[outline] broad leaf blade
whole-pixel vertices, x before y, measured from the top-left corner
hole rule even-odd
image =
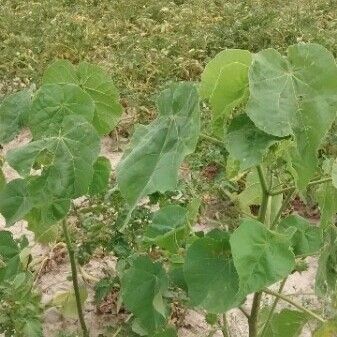
[[[93,118],[95,109],[95,104],[91,97],[78,86],[74,84],[46,84],[39,89],[33,101],[28,121],[28,125],[35,139],[42,137],[51,132],[57,132],[64,119],[68,116],[76,115],[84,117],[87,121],[91,122]]]
[[[12,225],[19,220],[20,220],[30,211],[33,206],[28,190],[28,186],[26,181],[22,179],[16,179],[6,184],[4,188],[0,192],[0,213],[5,217],[7,227]]]
[[[230,251],[229,240],[229,234],[224,232],[211,232],[208,236],[196,240],[188,249],[184,267],[184,272],[185,278],[188,288],[188,293],[193,305],[201,307],[211,313],[222,313],[238,305],[241,298],[238,297],[239,288],[238,286],[239,282],[238,275],[236,271]]]
[[[282,136],[293,135],[296,141],[297,147],[293,154],[293,165],[298,173],[297,184],[300,189],[304,189],[315,171],[317,164],[317,151],[325,135],[329,129],[335,117],[337,85],[337,68],[333,56],[324,47],[314,44],[298,44],[288,48],[288,58],[284,58],[276,51],[272,49],[267,49],[255,55],[249,73],[250,97],[247,107],[247,113],[257,127],[265,132],[275,136]]]
[[[202,97],[209,99],[213,114],[213,124],[216,134],[221,137],[223,136],[223,130],[224,122],[230,113],[232,109],[239,105],[247,95],[248,89],[248,70],[251,63],[251,54],[247,51],[243,50],[230,49],[221,52],[212,60],[207,65],[201,77],[200,93]]]
[[[269,147],[281,139],[279,138],[265,133],[256,127],[252,121],[248,118],[245,113],[234,118],[228,128],[226,136],[226,147],[231,156],[236,160],[240,161],[240,165],[241,171],[258,165],[262,162],[263,156]]]
[[[6,280],[16,276],[21,269],[20,250],[17,244],[13,238],[13,234],[8,231],[0,231],[0,283]]]
[[[310,255],[315,253],[319,251],[322,245],[323,241],[322,234],[322,230],[307,220],[297,215],[291,215],[284,219],[283,219],[279,225],[279,229],[280,229],[286,233],[288,229],[294,229],[295,231],[291,238],[292,246],[295,255]]]
[[[186,236],[187,232],[188,214],[186,209],[178,205],[169,205],[162,208],[158,211],[154,213],[151,224],[147,228],[144,234],[144,240],[149,243],[156,244],[161,248],[167,250],[171,252],[176,252],[181,245]]]
[[[335,217],[337,212],[337,190],[332,184],[328,182],[319,186],[315,192],[315,196],[319,206],[320,212],[320,223],[322,228],[325,229],[334,224]]]
[[[238,273],[240,282],[240,292],[243,296],[260,290],[282,279],[291,273],[295,264],[295,260],[294,255],[290,248],[291,244],[289,237],[269,230],[261,223],[254,220],[244,219],[232,235],[230,241],[234,264]]]
[[[107,134],[115,128],[121,116],[123,110],[121,104],[118,102],[119,96],[117,89],[112,81],[104,72],[100,67],[82,61],[77,67],[73,65],[68,61],[64,60],[57,60],[45,71],[43,78],[43,83],[46,84],[70,84],[77,84],[92,98],[95,104],[95,110],[92,122],[99,134],[102,135]]]
[[[153,263],[147,256],[141,256],[136,258],[130,268],[122,275],[121,282],[122,295],[123,301],[126,306],[135,316],[138,320],[141,327],[150,333],[152,333],[165,325],[167,310],[164,302],[163,295],[168,288],[168,280],[164,268],[158,263]]]
[[[299,311],[284,309],[278,313],[274,313],[270,320],[266,330],[264,336],[273,337],[299,337],[304,326],[306,324],[310,317],[305,313]],[[263,320],[261,323],[265,323]]]
[[[178,174],[178,170],[185,156],[193,152],[198,139],[200,128],[199,103],[197,91],[194,85],[187,83],[182,83],[165,90],[159,97],[157,103],[159,111],[159,117],[147,126],[142,126],[137,128],[132,138],[130,147],[125,153],[117,168],[117,181],[122,194],[130,206],[134,207],[141,198],[147,195],[158,191],[163,192],[175,189],[177,184]]]
[[[31,93],[27,90],[23,90],[7,97],[1,102],[0,107],[0,143],[7,143],[16,137],[23,123],[23,118],[28,112],[30,108],[31,102]]]

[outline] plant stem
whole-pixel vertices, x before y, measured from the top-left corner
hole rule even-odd
[[[267,319],[263,327],[262,333],[261,333],[260,337],[264,337],[268,327],[271,319],[273,315],[277,305],[280,299],[279,297],[275,297],[275,299],[269,312],[268,315]],[[278,292],[280,294],[283,290],[284,287],[287,280],[287,278],[286,278],[284,279],[283,279],[280,285]]]
[[[231,337],[228,325],[227,316],[226,318],[226,313],[223,314],[223,319],[221,331],[222,331],[223,337]]]
[[[253,302],[250,316],[248,320],[249,330],[249,337],[257,337],[257,333],[258,333],[257,329],[258,315],[259,312],[262,295],[262,292],[258,292],[254,294]]]
[[[270,229],[272,229],[276,227],[279,220],[282,215],[283,211],[287,208],[291,199],[293,195],[294,191],[289,191],[282,203],[282,204],[278,212],[273,220],[273,221],[271,224]]]
[[[291,186],[286,188],[274,191],[270,191],[270,193],[269,194],[273,196],[276,195],[291,191],[293,191],[297,188],[295,186]],[[331,178],[325,178],[317,180],[316,180],[309,182],[308,187],[311,186],[322,184],[328,182],[329,182],[333,179]]]
[[[226,146],[225,145],[224,142],[216,138],[202,133],[201,135],[200,133],[200,138],[208,141],[214,144],[215,145],[222,147]]]
[[[85,322],[83,313],[79,287],[77,270],[76,265],[75,254],[71,241],[67,227],[66,221],[64,219],[62,223],[62,224],[68,252],[70,261],[72,277],[74,292],[76,300],[77,310],[80,323],[83,335],[83,337],[89,337],[89,333]]]
[[[265,223],[266,214],[270,197],[271,197],[269,193],[269,188],[266,181],[263,170],[261,166],[257,166],[257,169],[262,190],[262,201],[258,219],[260,222]],[[262,296],[262,292],[256,292],[254,295],[251,313],[248,320],[249,328],[249,337],[257,337],[257,333],[258,333],[257,329],[258,317],[260,306]]]
[[[295,307],[300,310],[306,313],[322,323],[326,322],[327,321],[320,316],[308,309],[297,303],[287,296],[277,292],[275,292],[269,289],[264,289],[263,292],[265,292],[265,293],[279,298],[286,302],[287,302]]]

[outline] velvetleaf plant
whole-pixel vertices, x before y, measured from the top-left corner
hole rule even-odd
[[[129,146],[117,168],[116,177],[118,187],[130,211],[121,228],[121,233],[127,229],[130,215],[141,199],[156,192],[163,193],[177,189],[180,167],[185,157],[195,151],[200,134],[199,96],[208,103],[212,111],[213,134],[202,138],[228,150],[228,162],[234,162],[238,168],[238,178],[245,188],[231,198],[237,200],[242,210],[240,225],[233,232],[220,228],[203,233],[195,233],[193,226],[195,219],[192,202],[186,207],[174,204],[164,206],[154,213],[152,222],[146,229],[142,239],[145,248],[126,259],[118,270],[121,286],[121,296],[125,306],[133,315],[133,330],[140,335],[160,337],[177,337],[177,331],[169,322],[168,290],[177,288],[186,293],[188,306],[206,311],[208,321],[220,327],[224,336],[230,336],[230,328],[227,324],[226,311],[238,307],[247,319],[250,337],[299,336],[304,325],[313,320],[316,324],[315,337],[327,336],[336,324],[336,232],[334,217],[337,210],[337,163],[324,149],[324,141],[335,120],[337,108],[337,67],[332,54],[318,44],[298,44],[289,47],[285,57],[272,48],[253,54],[243,50],[225,50],[210,61],[203,72],[199,88],[193,83],[174,84],[160,94],[157,101],[158,117],[147,126],[137,125]],[[79,196],[99,192],[102,174],[108,178],[109,166],[99,155],[99,137],[115,126],[121,111],[115,89],[99,70],[86,64],[74,66],[65,61],[57,61],[46,71],[41,88],[36,93],[22,92],[5,99],[0,108],[2,142],[10,141],[21,125],[29,127],[33,136],[32,142],[8,153],[5,160],[23,177],[7,183],[3,182],[0,198],[0,210],[9,225],[26,218],[29,227],[41,241],[67,215],[71,200]],[[282,293],[288,276],[305,268],[304,259],[312,255],[320,255],[316,283],[316,292],[322,299],[331,298],[332,310],[325,318]],[[321,217],[320,226],[297,214],[289,214],[290,202],[297,196],[305,197],[307,190],[313,194],[319,206]],[[74,273],[74,289],[78,291],[75,260],[65,222],[62,222]],[[76,295],[83,334],[89,336],[81,311],[80,295]],[[263,292],[276,298],[271,306],[264,307],[261,300]],[[276,311],[280,299],[295,308]],[[152,249],[160,249],[161,257],[156,259],[146,253]],[[279,291],[270,290],[270,286],[279,282]],[[10,264],[2,252],[6,272]],[[247,298],[253,296],[251,308],[247,308]],[[251,211],[251,206],[259,206],[258,215]]]
[[[111,169],[109,160],[100,155],[100,138],[110,132],[117,124],[122,112],[117,90],[112,81],[99,67],[83,62],[76,66],[67,61],[60,60],[53,63],[44,74],[40,88],[35,93],[25,89],[4,99],[0,107],[0,143],[6,143],[12,140],[19,132],[21,128],[28,128],[32,135],[30,143],[8,151],[4,159],[21,177],[6,183],[4,177],[1,181],[0,202],[0,212],[5,217],[7,227],[24,218],[28,223],[28,229],[34,232],[36,240],[44,243],[56,239],[57,230],[61,221],[69,253],[72,270],[72,276],[78,314],[84,337],[89,335],[83,316],[81,293],[77,277],[76,260],[65,219],[70,209],[72,200],[85,195],[95,195],[105,189],[108,183]],[[0,254],[3,264],[0,268],[1,282],[16,282],[17,274],[23,272],[19,256],[20,252],[8,231],[0,231],[0,239],[3,243]],[[25,327],[16,330],[17,336],[42,336],[41,327],[35,329],[33,333]],[[36,321],[30,320],[36,327]],[[4,330],[7,334],[12,331]]]
[[[142,334],[151,336],[161,329],[165,332],[168,316],[165,295],[170,282],[178,280],[171,275],[179,273],[179,282],[173,283],[187,292],[189,306],[205,310],[209,314],[222,315],[221,328],[224,336],[230,336],[225,313],[232,308],[240,308],[248,320],[249,336],[299,336],[304,325],[313,319],[318,326],[315,335],[320,336],[332,323],[282,293],[287,277],[293,273],[305,269],[304,259],[311,255],[320,255],[316,284],[317,295],[334,298],[336,285],[335,261],[336,231],[334,223],[336,208],[336,161],[323,151],[325,138],[335,121],[337,106],[337,67],[332,54],[318,44],[298,44],[289,47],[285,57],[272,48],[254,54],[241,50],[226,50],[217,55],[204,69],[199,90],[201,98],[208,102],[213,113],[213,134],[202,137],[224,147],[228,150],[228,161],[236,163],[240,179],[245,176],[246,188],[233,198],[237,199],[244,212],[239,226],[233,233],[219,228],[195,237],[187,216],[183,227],[175,217],[177,210],[170,213],[166,206],[158,211],[164,216],[153,215],[153,229],[148,229],[144,235],[144,242],[150,241],[162,250],[167,258],[164,263],[141,256],[132,258],[121,279],[122,295],[125,305],[135,316],[135,323]],[[184,156],[193,151],[199,135],[198,97],[192,84],[179,84],[175,92],[171,89],[164,94],[172,97],[172,104],[164,107],[159,98],[160,116],[148,126],[137,129],[117,169],[118,186],[131,208],[144,196],[157,191],[163,192],[176,188],[178,168]],[[313,192],[321,213],[320,227],[299,215],[286,212],[296,196],[305,196],[307,189]],[[261,307],[262,292],[274,296],[275,300],[271,307]],[[275,311],[280,299],[296,308]],[[250,310],[243,306],[251,293],[253,298]],[[280,290],[276,292],[267,288],[280,281]],[[258,215],[252,214],[249,208],[254,205],[259,207]],[[146,290],[134,293],[139,284],[146,284]],[[333,309],[330,319],[336,317]],[[172,251],[172,241],[177,246]],[[184,109],[184,118],[174,118],[182,115]]]

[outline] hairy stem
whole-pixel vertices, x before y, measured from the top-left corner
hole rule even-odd
[[[317,320],[324,323],[325,321],[326,320],[312,311],[304,307],[287,296],[277,292],[275,292],[269,289],[264,289],[263,292],[265,292],[265,293],[279,298],[286,302],[287,302],[295,307],[300,310],[306,313]]]
[[[269,194],[273,196],[274,195],[282,194],[283,193],[292,191],[296,190],[296,188],[295,186],[291,186],[286,188],[274,191],[270,191],[270,193]],[[322,184],[328,182],[329,182],[333,179],[331,178],[325,178],[317,180],[316,180],[309,182],[308,187],[311,186]]]
[[[76,265],[75,254],[71,241],[67,227],[67,226],[65,219],[62,223],[63,229],[70,261],[73,285],[76,302],[77,310],[80,323],[83,335],[83,337],[89,337],[89,333],[85,322],[83,313],[79,287],[77,269]]]
[[[275,297],[275,299],[269,312],[268,315],[267,319],[263,327],[262,333],[261,333],[260,337],[264,337],[268,327],[271,319],[273,315],[277,305],[280,299],[279,297]],[[287,278],[285,278],[281,283],[278,292],[280,294],[282,292],[284,287],[287,280]]]

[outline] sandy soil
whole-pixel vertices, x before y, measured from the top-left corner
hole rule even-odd
[[[57,292],[71,290],[71,284],[67,279],[70,273],[70,267],[66,258],[61,263],[53,265],[50,269],[41,276],[37,284],[42,294],[42,300],[44,304],[48,304]],[[301,274],[297,273],[290,276],[287,282],[284,292],[288,294],[298,294],[297,300],[306,305],[319,305],[314,293],[313,287],[317,263],[315,259],[309,259],[309,270]],[[96,337],[105,330],[106,326],[113,326],[116,321],[116,315],[112,314],[104,315],[97,315],[95,306],[93,302],[93,295],[92,282],[88,283],[88,298],[85,304],[85,315],[93,337]],[[47,337],[55,337],[59,331],[70,331],[76,329],[76,321],[64,319],[56,308],[51,307],[46,310],[44,316],[44,335]],[[211,328],[206,324],[203,314],[195,311],[188,311],[185,321],[187,328],[181,328],[179,332],[179,337],[186,337],[207,336]],[[26,225],[24,221],[20,221],[15,226],[8,228],[16,237],[26,234],[30,242],[31,250],[34,259],[43,259],[50,256],[53,252],[51,246],[42,246],[34,242],[34,235],[26,229]],[[96,278],[101,277],[103,269],[114,269],[116,260],[113,256],[107,256],[103,259],[93,259],[83,268],[86,274],[90,275]],[[244,337],[248,336],[246,319],[239,310],[233,310],[228,313],[229,324],[233,332],[233,337]],[[121,152],[116,152],[116,147],[110,138],[105,138],[102,144],[102,153],[110,159],[114,168],[121,157]],[[8,150],[29,141],[30,135],[26,130],[2,150],[3,154]],[[17,173],[8,167],[3,167],[8,181],[17,177]],[[311,336],[310,329],[306,327],[300,337],[307,337]],[[0,216],[0,229],[5,227],[4,219]],[[263,298],[263,303],[271,303],[271,299],[267,296]],[[214,336],[218,337],[222,336],[221,332],[217,331]],[[285,303],[280,303],[280,307],[285,307]],[[250,297],[247,302],[251,302]]]

